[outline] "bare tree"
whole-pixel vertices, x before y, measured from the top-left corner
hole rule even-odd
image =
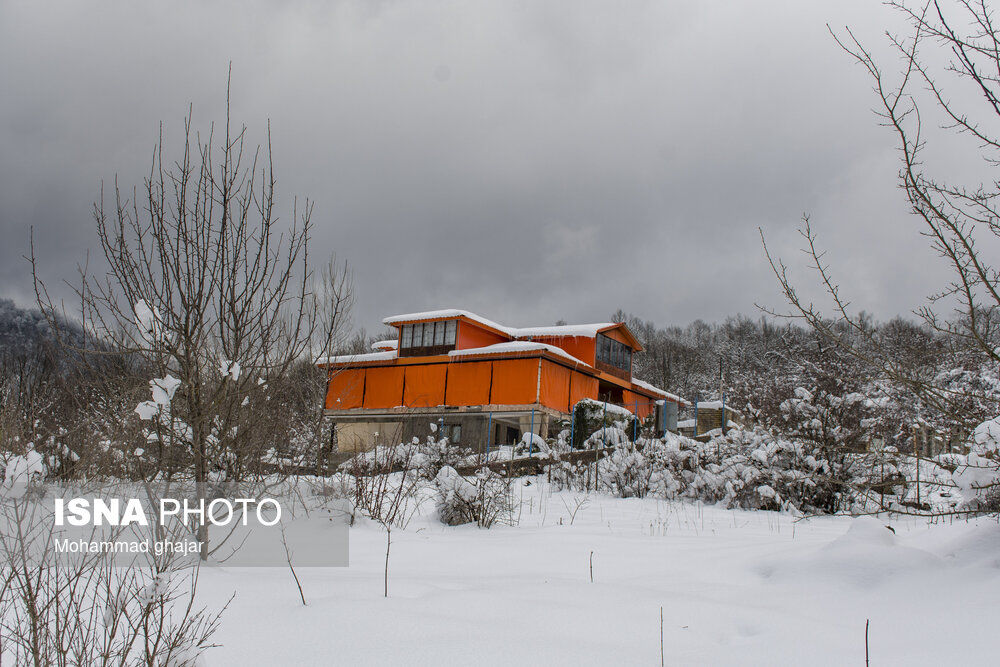
[[[1000,35],[992,9],[984,0],[929,0],[918,4],[895,0],[886,3],[904,17],[909,26],[908,35],[886,34],[889,45],[901,59],[901,68],[888,70],[848,27],[839,33],[831,30],[835,40],[870,76],[877,100],[876,112],[880,122],[894,134],[901,161],[899,178],[912,212],[922,224],[921,231],[950,271],[950,280],[917,313],[928,329],[943,335],[952,346],[970,352],[984,363],[1000,363],[1000,268],[994,261],[997,239],[1000,235],[1000,182],[993,173],[1000,162],[1000,135],[995,131],[1000,114]],[[831,344],[875,368],[935,410],[950,416],[967,433],[984,418],[982,406],[996,407],[989,394],[969,386],[954,387],[938,382],[924,367],[910,365],[879,337],[864,317],[852,315],[848,298],[843,294],[817,243],[817,237],[807,217],[801,232],[811,267],[834,306],[828,313],[800,295],[781,259],[767,255],[792,311],[786,315],[802,319]],[[945,168],[924,159],[933,156],[929,149],[943,142],[966,149],[971,157],[963,164],[980,170],[975,182],[963,184],[940,177]]]
[[[192,130],[192,112],[186,116],[180,157],[172,162],[163,155],[163,130],[152,154],[151,168],[141,187],[121,188],[116,177],[110,206],[103,195],[94,207],[97,232],[108,269],[106,275],[94,275],[84,266],[75,293],[88,338],[102,343],[85,351],[92,358],[112,353],[132,358],[151,381],[153,397],[139,412],[147,424],[146,440],[162,454],[159,458],[146,451],[145,479],[161,476],[166,456],[194,481],[197,501],[208,502],[215,483],[238,482],[263,472],[262,461],[280,445],[273,431],[268,407],[296,364],[308,363],[333,344],[351,301],[349,272],[331,265],[324,288],[317,291],[308,253],[313,203],[295,201],[289,224],[279,218],[269,133],[263,147],[248,144],[246,127],[234,127],[230,122],[228,88],[226,120],[219,130],[213,124],[204,137]],[[35,272],[36,292],[43,312],[55,311],[45,286]],[[203,555],[209,554],[207,524],[197,529]]]
[[[950,270],[952,279],[917,313],[930,328],[977,351],[992,362],[1000,362],[1000,268],[993,261],[989,246],[1000,233],[1000,181],[992,180],[967,186],[940,180],[923,160],[931,142],[948,141],[970,147],[987,174],[1000,163],[1000,135],[993,130],[1000,113],[1000,32],[994,24],[994,14],[984,1],[959,0],[948,3],[932,0],[919,5],[902,2],[887,2],[909,21],[910,33],[907,37],[886,33],[889,43],[902,58],[902,71],[888,73],[848,27],[833,37],[870,75],[879,104],[876,112],[882,124],[895,134],[902,164],[898,177],[914,214],[923,224],[923,233]],[[794,316],[802,319],[829,341],[878,368],[943,411],[961,411],[963,395],[936,386],[905,365],[880,342],[863,317],[855,316],[826,262],[808,217],[801,231],[811,265],[834,306],[830,314],[800,296],[780,259],[767,254]],[[925,117],[940,119],[939,127],[930,127]]]
[[[388,597],[388,571],[392,528],[397,527],[404,528],[416,503],[416,492],[419,476],[412,464],[416,449],[393,440],[388,444],[375,447],[372,451],[356,456],[345,466],[354,479],[354,507],[386,530],[386,546],[384,576],[384,597]]]

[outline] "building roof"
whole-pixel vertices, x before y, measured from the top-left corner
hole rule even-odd
[[[384,324],[397,327],[408,323],[446,319],[463,318],[499,332],[515,339],[529,339],[539,337],[581,337],[594,338],[598,333],[621,327],[636,350],[642,350],[641,345],[624,323],[609,322],[520,328],[503,325],[466,310],[454,309],[441,309],[443,310],[426,311],[388,317],[383,320]]]
[[[359,363],[381,361],[388,361],[397,359],[398,355],[396,350],[385,351],[357,354],[341,355],[317,358],[314,363],[320,366],[335,364]]]
[[[559,347],[542,343],[527,341],[511,341],[482,347],[449,351],[448,355],[452,357],[481,356],[496,354],[505,354],[517,352],[545,351],[573,362],[589,369],[590,365],[575,357]]]
[[[690,406],[691,403],[674,394],[665,391],[645,381],[634,378],[632,378],[631,382],[638,387],[646,390],[654,394],[686,406]]]

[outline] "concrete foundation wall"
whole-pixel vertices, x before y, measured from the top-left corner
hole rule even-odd
[[[399,422],[377,421],[369,422],[349,422],[337,423],[335,427],[337,450],[341,452],[357,452],[371,450],[376,443],[381,445],[393,442],[402,442],[402,426]]]
[[[444,415],[423,414],[367,420],[338,420],[334,416],[337,448],[340,452],[369,451],[375,444],[408,443],[415,438],[424,443],[433,432],[435,439],[447,436],[452,444],[478,452],[499,445],[512,444],[530,430],[544,438],[550,437],[550,424],[555,424],[554,417],[538,411],[535,416],[519,414],[510,415],[494,414],[492,419],[484,413],[460,413]],[[432,422],[437,428],[435,433],[431,427]],[[458,426],[458,440],[454,440]]]

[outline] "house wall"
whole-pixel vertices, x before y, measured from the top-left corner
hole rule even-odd
[[[403,442],[403,424],[398,421],[368,421],[364,422],[342,422],[335,425],[338,452],[346,452],[369,451],[375,443],[382,444]]]
[[[458,324],[456,344],[456,349],[468,349],[484,347],[491,345],[508,341],[508,338],[484,329],[473,323],[463,320],[459,320]]]
[[[363,407],[367,409],[382,409],[391,408],[403,405],[404,367],[387,366],[385,367],[372,367],[365,369],[365,388],[363,400]]]
[[[596,360],[596,349],[595,338],[591,338],[582,336],[562,336],[560,337],[534,337],[533,341],[552,345],[561,348],[571,355],[583,362],[593,366]]]
[[[570,406],[574,405],[581,400],[585,398],[596,398],[598,395],[599,382],[597,378],[577,372],[571,373],[570,392]]]
[[[445,363],[380,366],[339,370],[331,374],[326,401],[326,410],[368,409],[373,410],[412,407],[499,405],[528,405],[537,403],[560,412],[568,413],[579,399],[599,397],[599,381],[595,378],[547,359],[537,357],[470,361],[453,361]],[[621,392],[621,402],[644,418],[653,413],[655,400],[624,388]]]
[[[539,403],[565,413],[570,412],[570,386],[571,378],[574,372],[564,366],[542,359],[541,364],[540,387]]]
[[[504,444],[509,444],[529,429],[543,437],[549,437],[552,421],[550,416],[538,411],[533,420],[531,415],[505,416],[498,413],[493,419],[484,413],[447,415],[442,417],[433,415],[405,415],[392,420],[380,420],[349,422],[340,422],[335,425],[338,451],[343,452],[369,451],[376,442],[380,445],[411,442],[415,438],[424,443],[432,433],[437,439],[441,432],[431,430],[432,423],[440,427],[443,423],[448,433],[450,425],[461,425],[461,438],[457,445],[478,452]],[[508,438],[508,429],[513,429],[518,434]]]
[[[442,363],[440,364],[427,364],[409,365],[405,367],[403,405],[410,407],[432,407],[445,404],[445,389],[447,380],[448,364]]]
[[[723,428],[723,410],[720,408],[702,408],[698,410],[697,423],[699,434],[705,433],[711,430]],[[726,407],[725,413],[727,422],[742,423],[742,414],[734,409]]]
[[[493,360],[493,377],[490,403],[497,405],[522,405],[535,403],[537,399],[539,358],[516,359]]]
[[[488,361],[458,361],[450,363],[445,401],[446,405],[460,406],[483,405],[491,404],[490,398],[493,373],[493,363]]]
[[[446,429],[451,426],[456,424],[461,426],[461,437],[459,443],[451,443],[463,448],[468,448],[476,451],[485,450],[487,441],[487,428],[492,424],[486,415],[479,414],[474,415],[451,415],[441,418]],[[437,417],[429,416],[421,417],[415,416],[406,419],[403,423],[403,442],[410,442],[415,437],[424,442],[433,433],[436,438],[440,437],[440,433],[431,431],[431,422],[439,426],[443,424]]]
[[[361,407],[364,394],[366,369],[348,369],[334,370],[330,374],[326,399],[326,409],[331,410],[349,409]]]

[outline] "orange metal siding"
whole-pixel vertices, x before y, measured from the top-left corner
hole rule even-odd
[[[591,338],[580,336],[562,336],[560,337],[534,337],[535,341],[555,346],[560,348],[581,361],[590,365],[594,365],[596,358],[596,351],[595,338]]]
[[[601,332],[604,335],[615,340],[619,341],[627,346],[631,347],[632,345],[628,338],[621,332],[620,328],[616,328]]]
[[[328,390],[326,400],[327,409],[336,410],[358,408],[362,407],[365,385],[365,369],[345,369],[333,373],[328,384]]]
[[[564,412],[568,412],[570,395],[570,379],[572,371],[555,363],[543,360],[541,368],[540,396],[539,401],[542,405]]]
[[[449,365],[447,380],[446,404],[454,406],[485,405],[490,403],[490,388],[492,376],[492,362],[454,362]]]
[[[655,400],[639,393],[627,390],[623,390],[623,404],[625,408],[632,412],[640,419],[645,419],[655,411]]]
[[[510,339],[484,329],[475,324],[462,320],[458,320],[457,343],[456,349],[467,349],[483,347],[506,341]]]
[[[637,396],[632,392],[627,390],[623,390],[622,395],[622,401],[623,407],[634,413],[636,409],[636,402]]]
[[[390,366],[386,367],[374,367],[367,369],[364,399],[364,408],[368,409],[397,407],[403,404],[404,369],[400,367]]]
[[[631,391],[625,390],[623,393],[623,399],[624,407],[635,414],[640,419],[644,419],[654,412],[655,406],[653,399]]]
[[[435,365],[414,365],[405,367],[405,386],[403,403],[408,407],[434,407],[445,403],[445,389],[447,370],[447,364],[437,364]]]
[[[579,372],[572,372],[571,376],[570,395],[570,408],[579,401],[585,398],[597,399],[598,395],[598,379]]]
[[[537,396],[538,367],[539,359],[502,359],[493,362],[493,378],[490,402],[494,404],[519,405],[535,403]]]

